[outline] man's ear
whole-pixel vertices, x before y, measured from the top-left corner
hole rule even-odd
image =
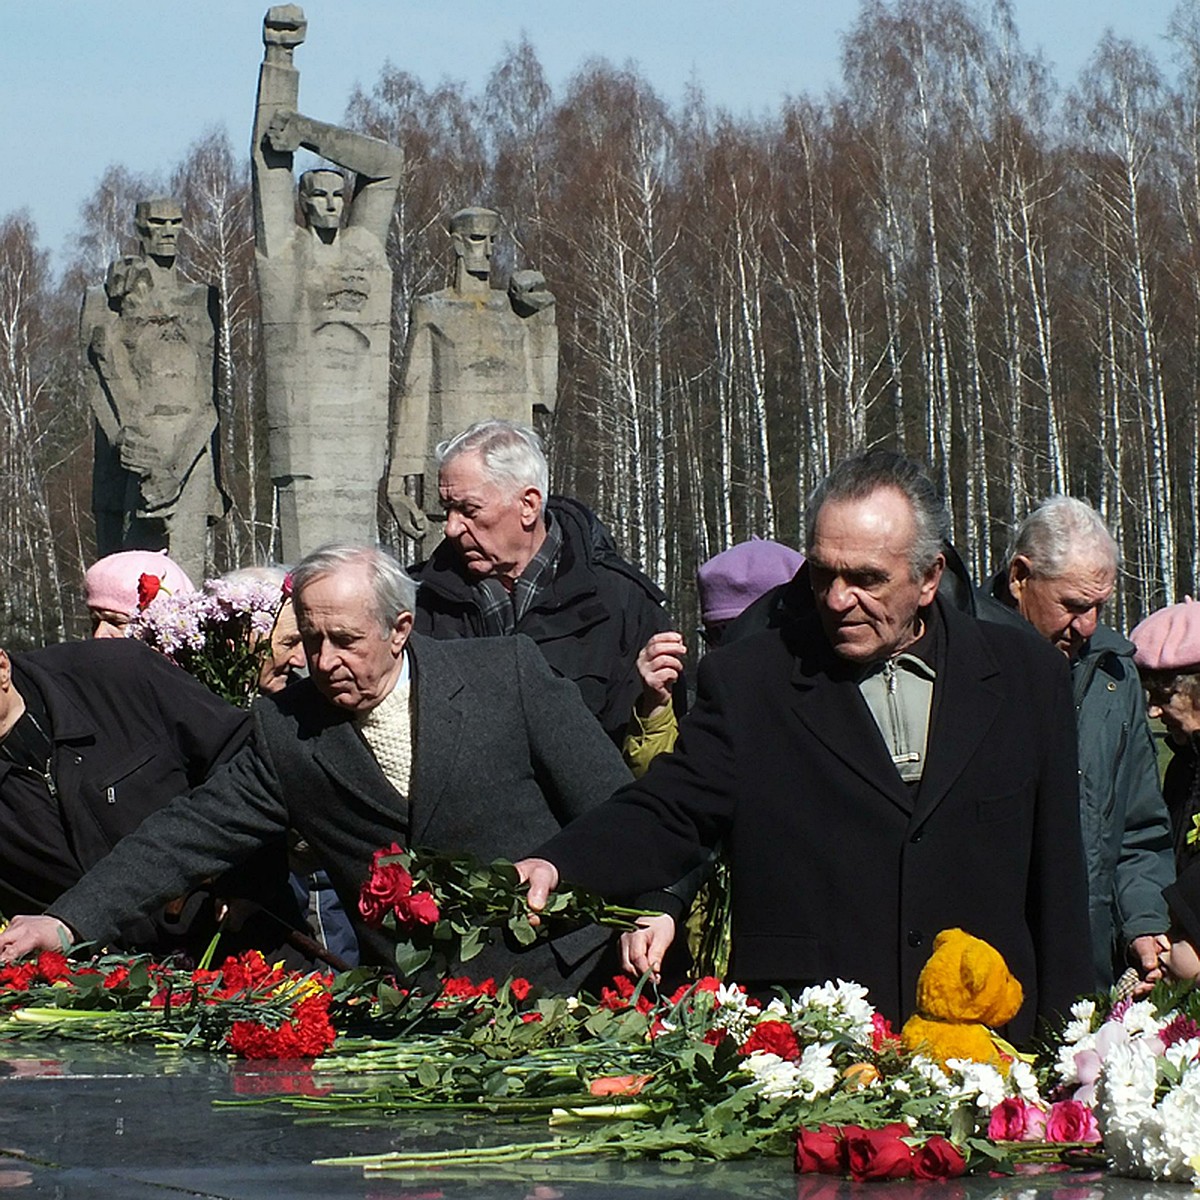
[[[1029,559],[1023,555],[1015,555],[1010,565],[1008,573],[1008,585],[1010,594],[1019,606],[1026,584],[1033,576],[1032,565]]]
[[[6,690],[11,686],[12,678],[12,670],[11,661],[6,651],[0,648],[0,689]]]
[[[940,581],[945,568],[945,555],[939,554],[926,572],[921,587],[919,595],[919,606],[924,607],[932,603],[937,592]]]
[[[525,529],[532,530],[541,516],[544,498],[540,490],[533,486],[527,486],[518,494],[518,501],[520,506],[522,524]]]
[[[393,652],[396,656],[400,654],[412,631],[414,618],[412,612],[402,611],[397,617],[392,629],[390,636]]]

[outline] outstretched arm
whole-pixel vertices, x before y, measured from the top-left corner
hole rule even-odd
[[[263,36],[265,51],[259,79],[251,155],[256,250],[269,257],[279,252],[295,232],[295,188],[292,153],[272,146],[267,139],[267,128],[278,111],[295,111],[298,104],[299,73],[293,64],[293,50],[305,40],[306,24],[302,10],[297,5],[287,4],[270,7],[264,19]]]
[[[302,146],[341,167],[356,173],[355,193],[350,214],[350,224],[368,230],[384,242],[401,181],[404,162],[403,150],[386,142],[339,126],[318,121],[295,112],[277,111],[267,129],[267,142],[277,151],[289,153]]]

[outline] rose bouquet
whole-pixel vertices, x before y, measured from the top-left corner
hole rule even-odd
[[[261,665],[269,648],[269,637],[285,597],[276,585],[254,580],[237,582],[213,579],[206,582],[201,591],[180,595],[150,586],[138,588],[146,600],[127,628],[127,635],[145,641],[232,704],[246,706],[255,693]]]
[[[564,889],[552,894],[543,912],[540,926],[532,925],[526,902],[527,887],[512,864],[500,859],[484,866],[468,855],[448,855],[422,849],[406,849],[395,843],[374,853],[370,874],[360,891],[359,910],[367,924],[396,932],[396,966],[403,977],[413,976],[432,961],[444,969],[454,962],[465,963],[477,956],[492,939],[506,932],[521,946],[529,946],[556,926],[596,923],[619,929],[632,929],[642,910],[613,905],[585,891]]]

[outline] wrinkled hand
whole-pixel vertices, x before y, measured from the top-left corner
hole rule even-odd
[[[528,882],[527,904],[530,911],[530,923],[536,926],[540,923],[540,918],[537,914],[544,908],[550,893],[559,885],[559,873],[555,865],[547,860],[536,858],[527,858],[514,863],[522,882]]]
[[[671,703],[672,689],[683,670],[683,660],[687,652],[683,636],[674,630],[654,634],[638,654],[636,661],[636,668],[642,683],[642,694],[638,701],[638,711],[644,718]]]
[[[663,958],[675,938],[676,924],[672,917],[665,914],[639,918],[637,922],[639,929],[627,931],[620,936],[621,968],[632,975],[641,976],[649,972],[654,982],[659,983]]]
[[[1133,995],[1138,996],[1144,995],[1151,991],[1154,985],[1163,978],[1163,971],[1158,957],[1163,949],[1169,948],[1169,942],[1164,935],[1143,935],[1132,940],[1128,950],[1128,960],[1138,971],[1142,981],[1135,988]]]
[[[293,152],[300,148],[303,140],[305,119],[295,112],[280,110],[273,115],[267,127],[266,138],[272,149],[278,152]]]
[[[388,502],[401,533],[410,538],[419,539],[424,537],[428,529],[428,517],[407,493],[401,490],[396,495],[389,494]]]
[[[74,936],[69,927],[56,918],[46,915],[22,915],[14,918],[7,927],[0,931],[0,963],[8,962],[47,950],[59,950],[74,943]]]

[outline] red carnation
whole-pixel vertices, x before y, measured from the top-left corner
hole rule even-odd
[[[54,983],[69,976],[70,970],[66,956],[62,953],[57,951],[43,951],[38,956],[35,964],[37,978],[47,983]]]
[[[509,981],[509,991],[511,996],[518,1001],[524,1001],[528,996],[532,988],[531,984],[527,979],[520,977],[515,977]]]
[[[846,1163],[849,1174],[857,1182],[906,1178],[912,1175],[913,1159],[911,1149],[901,1138],[912,1135],[909,1127],[903,1123],[894,1123],[879,1129],[865,1129],[855,1126],[844,1126]]]
[[[845,1145],[841,1130],[836,1126],[822,1124],[817,1130],[801,1129],[797,1135],[795,1162],[795,1170],[800,1173],[843,1174],[846,1169]]]
[[[964,1156],[954,1144],[941,1135],[933,1135],[920,1147],[912,1150],[912,1173],[914,1178],[925,1180],[938,1180],[958,1177],[965,1173],[966,1163]]]
[[[767,1020],[758,1024],[741,1048],[741,1054],[748,1055],[757,1051],[772,1053],[787,1061],[799,1060],[801,1051],[795,1032],[787,1022],[773,1020]]]
[[[162,578],[144,572],[139,578],[137,590],[139,611],[145,610],[158,594],[162,587]]]

